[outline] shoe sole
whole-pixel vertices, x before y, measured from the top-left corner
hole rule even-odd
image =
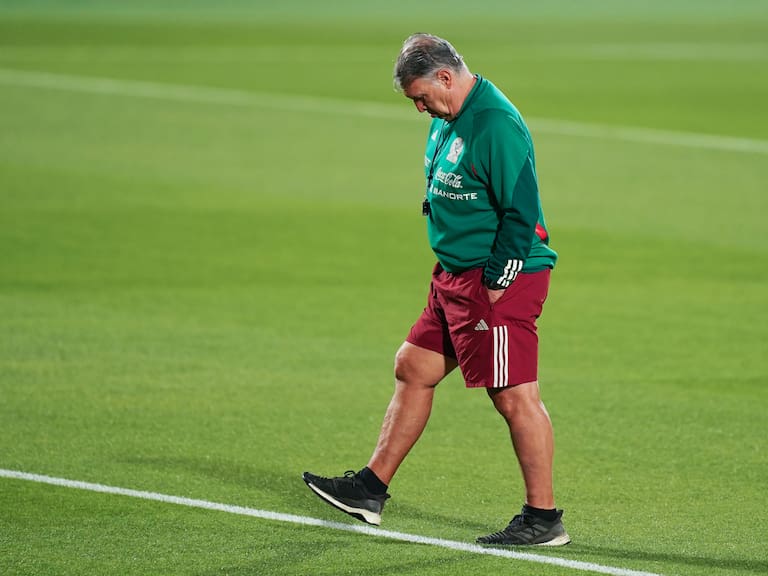
[[[553,547],[566,545],[571,542],[570,538],[567,533],[563,533],[563,534],[552,539],[546,542],[534,545],[538,546],[549,546]]]
[[[305,482],[311,490],[317,494],[322,499],[336,508],[359,520],[371,525],[379,526],[381,522],[381,515],[369,510],[349,506],[339,501],[310,482],[305,479]]]
[[[477,544],[499,546],[539,546],[554,547],[563,546],[569,544],[571,540],[567,533],[564,533],[546,542],[529,544],[509,543],[504,543],[500,542],[496,543],[489,543],[477,541]]]

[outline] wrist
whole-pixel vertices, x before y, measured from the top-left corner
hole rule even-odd
[[[492,290],[504,290],[507,286],[500,284],[494,280],[490,279],[483,275],[483,284],[487,289]]]

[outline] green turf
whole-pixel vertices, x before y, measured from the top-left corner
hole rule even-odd
[[[391,66],[401,40],[413,30],[430,30],[451,38],[472,67],[504,88],[531,122],[547,219],[560,260],[540,328],[542,392],[556,427],[556,492],[574,543],[542,554],[668,575],[762,574],[768,571],[766,498],[768,418],[768,230],[765,225],[768,133],[768,10],[762,2],[566,2],[392,3],[374,8],[360,2],[221,2],[0,2],[0,467],[350,523],[310,494],[299,478],[304,469],[330,475],[366,463],[391,391],[392,356],[424,304],[432,260],[419,210],[426,123],[391,86]],[[578,574],[572,569],[493,558],[345,533],[0,478],[0,574],[398,574]],[[383,528],[467,542],[504,524],[521,504],[522,487],[503,424],[481,391],[467,391],[456,374],[440,386],[430,426],[394,481]],[[671,144],[607,138],[562,134],[551,127],[564,120],[588,126],[624,126],[747,139],[754,152]],[[100,93],[88,78],[120,80]]]

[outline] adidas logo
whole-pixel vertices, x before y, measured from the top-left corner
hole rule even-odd
[[[489,330],[489,328],[485,321],[482,318],[477,324],[474,329],[476,331],[485,331]]]

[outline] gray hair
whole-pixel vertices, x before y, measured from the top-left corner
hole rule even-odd
[[[410,83],[417,79],[433,76],[439,69],[447,68],[459,73],[467,68],[462,57],[448,41],[434,35],[423,33],[417,33],[410,36],[406,39],[395,63],[393,78],[395,88],[401,91],[407,88]]]

